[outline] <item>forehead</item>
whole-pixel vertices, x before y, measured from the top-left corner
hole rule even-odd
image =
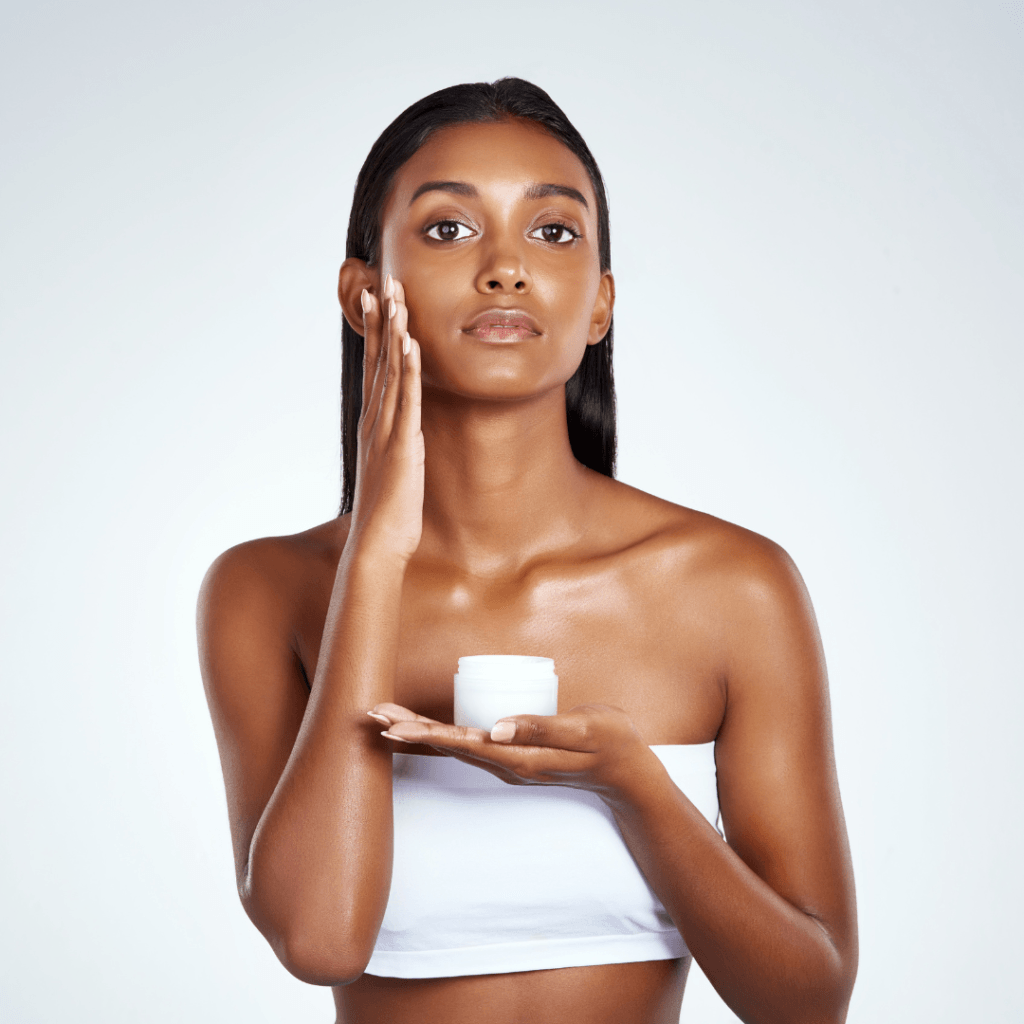
[[[518,191],[527,183],[555,183],[574,187],[586,196],[592,211],[597,207],[589,175],[578,158],[560,141],[532,122],[513,121],[460,125],[437,132],[400,169],[396,176],[392,198],[396,206],[404,209],[418,186],[427,181],[462,181],[476,185],[482,192],[513,187]]]

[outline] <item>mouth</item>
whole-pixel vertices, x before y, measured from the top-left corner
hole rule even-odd
[[[513,309],[492,309],[479,314],[463,329],[464,333],[470,334],[482,340],[492,342],[513,342],[541,334],[541,329],[533,318],[521,310]]]

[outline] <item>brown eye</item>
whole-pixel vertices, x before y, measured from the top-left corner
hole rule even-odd
[[[556,223],[552,223],[542,226],[531,233],[531,237],[538,237],[543,241],[558,244],[567,244],[580,236],[565,225]]]
[[[460,222],[451,220],[437,222],[426,230],[426,236],[442,241],[456,241],[468,236],[472,233],[468,226]],[[460,235],[460,231],[467,233]]]

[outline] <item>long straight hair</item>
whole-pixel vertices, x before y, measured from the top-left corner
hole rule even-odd
[[[581,135],[547,93],[532,83],[518,78],[504,78],[492,83],[461,84],[440,90],[409,106],[384,130],[371,149],[357,177],[348,229],[346,255],[375,266],[380,257],[382,213],[397,171],[439,130],[467,123],[497,122],[513,119],[532,121],[566,146],[586,168],[596,196],[600,271],[610,270],[610,234],[607,197],[599,167]],[[573,454],[580,463],[608,476],[614,476],[616,451],[615,395],[612,367],[612,324],[599,343],[587,346],[579,367],[566,384],[566,406],[569,438]],[[352,511],[355,491],[358,425],[361,412],[364,339],[342,318],[342,400],[342,496],[339,515]]]

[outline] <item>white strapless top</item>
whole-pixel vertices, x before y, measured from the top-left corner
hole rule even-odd
[[[512,786],[479,768],[448,757],[393,754],[394,854],[392,880],[387,908],[366,973],[388,977],[415,978],[474,975],[676,958],[689,954],[683,939],[634,861],[607,806],[593,793],[561,786]],[[699,745],[656,745],[651,747],[679,788],[717,829],[719,810],[713,742]]]

